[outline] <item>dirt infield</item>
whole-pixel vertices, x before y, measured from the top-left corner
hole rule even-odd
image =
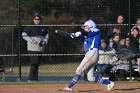
[[[97,84],[81,83],[76,84],[73,90],[74,90],[73,92],[69,92],[61,91],[61,89],[62,89],[68,84],[45,84],[35,83],[31,84],[33,83],[27,84],[13,84],[7,85],[3,84],[5,85],[0,85],[0,93],[140,93],[140,82],[132,83],[133,82],[125,83],[118,83],[118,81],[115,85],[115,86],[112,91],[106,91],[105,86],[106,85]]]

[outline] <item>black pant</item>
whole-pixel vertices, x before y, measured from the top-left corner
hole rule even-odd
[[[126,80],[128,75],[128,71],[127,71],[123,69],[118,69],[116,73],[118,78],[118,79],[122,80]]]
[[[41,62],[41,56],[40,55],[38,56],[34,55],[36,56],[30,56],[30,64],[31,68],[30,66],[29,80],[38,81],[38,69]],[[27,53],[32,54],[41,54],[41,52],[30,51]]]

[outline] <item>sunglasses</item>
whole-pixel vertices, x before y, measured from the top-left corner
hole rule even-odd
[[[41,20],[39,19],[33,19],[36,20]]]

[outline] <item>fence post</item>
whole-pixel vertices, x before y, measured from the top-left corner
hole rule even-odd
[[[21,81],[21,57],[20,53],[21,55],[20,51],[21,39],[21,26],[20,19],[21,21],[20,14],[20,0],[16,1],[18,2],[17,5],[17,9],[18,23],[17,25],[18,29],[18,55],[17,55],[19,67],[19,76],[18,81]]]
[[[129,0],[129,22],[128,24],[129,28],[129,33],[131,33],[131,0]],[[131,61],[133,60],[130,60],[129,63],[130,75],[129,74],[130,80],[131,82],[132,80],[132,62]],[[131,34],[129,34],[129,38],[131,39]]]

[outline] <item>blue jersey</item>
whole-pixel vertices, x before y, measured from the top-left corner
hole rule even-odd
[[[94,48],[99,49],[100,45],[101,35],[101,33],[99,29],[95,29],[94,31],[89,31],[87,34],[87,36],[84,36],[82,35],[78,37],[77,38],[83,41],[84,41],[84,51],[87,52],[90,50],[92,50]]]

